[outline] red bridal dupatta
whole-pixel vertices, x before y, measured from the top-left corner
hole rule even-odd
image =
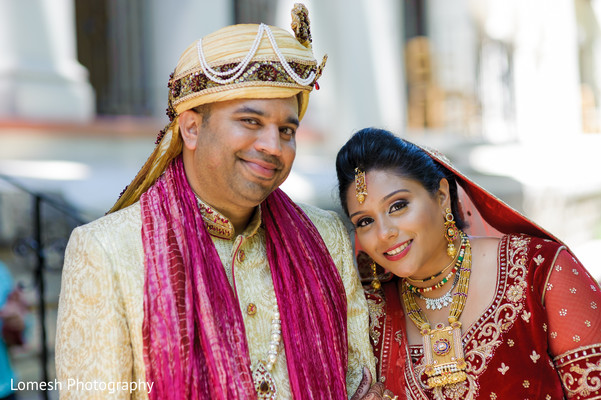
[[[143,331],[146,380],[155,384],[150,399],[257,399],[251,374],[251,365],[240,306],[210,236],[204,226],[196,198],[185,177],[182,159],[178,156],[150,189],[141,197],[142,229],[146,268]],[[270,265],[278,305],[282,313],[282,332],[291,389],[295,399],[346,399],[347,340],[346,329],[346,295],[340,276],[318,231],[308,218],[279,188],[262,203],[262,218],[265,229],[267,257]]]

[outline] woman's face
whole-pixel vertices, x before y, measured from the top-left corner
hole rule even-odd
[[[450,260],[446,253],[447,242],[444,236],[444,209],[451,206],[447,179],[442,179],[439,190],[432,195],[417,181],[401,177],[389,170],[373,170],[366,173],[367,195],[363,204],[359,204],[355,196],[355,186],[351,185],[346,193],[349,216],[356,230],[358,241],[365,252],[377,263],[397,276],[423,279],[436,273],[449,264]]]

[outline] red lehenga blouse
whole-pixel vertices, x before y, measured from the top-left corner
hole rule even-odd
[[[406,394],[406,399],[601,399],[601,319],[598,309],[601,305],[601,291],[599,285],[563,245],[554,241],[523,235],[510,235],[502,236],[499,247],[496,295],[485,313],[471,326],[464,326],[462,338],[467,365],[467,381],[436,389],[428,389],[423,368],[423,346],[408,346],[405,337],[405,319],[397,286],[399,279],[384,283],[380,292],[367,291],[370,310],[370,333],[378,363],[378,379],[401,398]]]

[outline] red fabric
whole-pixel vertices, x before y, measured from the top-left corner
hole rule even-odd
[[[372,306],[381,310],[379,318],[370,321],[373,326],[371,340],[377,362],[377,379],[385,384],[387,389],[393,392],[401,400],[406,399],[403,379],[399,379],[405,374],[407,356],[406,333],[404,322],[405,316],[397,289],[397,278],[382,284],[382,291],[367,290],[366,295]]]
[[[481,187],[455,168],[443,155],[434,150],[423,148],[437,164],[454,175],[459,187],[459,196],[462,203],[460,207],[463,213],[464,218],[473,225],[473,230],[468,228],[465,232],[472,235],[490,235],[499,237],[503,234],[518,233],[549,239],[560,242],[557,238],[506,204],[501,200]]]
[[[522,235],[507,235],[502,238],[499,254],[499,272],[496,296],[493,303],[474,325],[467,327],[462,336],[468,369],[466,382],[437,391],[425,388],[426,378],[421,369],[422,355],[420,346],[413,346],[406,350],[413,362],[406,358],[406,369],[400,368],[402,351],[398,350],[394,337],[405,336],[405,319],[388,316],[400,303],[395,279],[383,285],[385,295],[379,299],[385,303],[387,313],[380,313],[378,321],[371,321],[371,325],[379,329],[378,345],[374,348],[379,361],[378,370],[385,379],[385,385],[399,394],[407,390],[414,398],[431,399],[477,398],[526,399],[598,398],[601,384],[601,333],[596,305],[601,305],[601,290],[584,268],[558,242]],[[577,357],[558,354],[554,348],[578,353]],[[378,303],[378,294],[368,293],[368,298],[373,305]],[[583,299],[572,304],[573,288]],[[550,275],[550,282],[561,282],[549,291],[547,284]],[[582,353],[582,347],[586,344],[590,345],[587,355]],[[556,274],[558,265],[566,276]],[[580,278],[572,280],[570,274]],[[561,312],[566,307],[567,313]]]
[[[548,278],[541,282],[541,286],[544,290],[544,302],[549,319],[550,352],[556,356],[572,350],[576,346],[584,346],[593,345],[601,342],[601,318],[599,318],[601,308],[600,291],[597,283],[572,255],[565,250],[560,251]]]
[[[143,331],[146,380],[155,384],[148,396],[152,399],[256,399],[250,368],[250,360],[241,311],[236,296],[229,283],[217,252],[203,222],[196,198],[185,177],[182,159],[178,156],[150,189],[141,196],[142,232],[146,266]],[[316,228],[305,214],[281,190],[275,190],[262,205],[262,214],[265,231],[267,253],[282,321],[282,332],[292,393],[295,399],[346,399],[347,340],[346,325],[346,298],[344,286],[332,259]]]

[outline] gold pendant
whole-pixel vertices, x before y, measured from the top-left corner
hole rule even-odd
[[[276,398],[277,391],[274,379],[273,378],[265,365],[262,360],[258,362],[253,371],[252,377],[257,395],[258,400],[275,400]]]
[[[464,381],[467,377],[465,371],[467,365],[465,361],[461,339],[461,323],[457,321],[448,326],[441,324],[436,325],[435,329],[425,329],[421,332],[423,340],[425,363],[425,372],[429,377],[427,381],[429,387],[433,388],[458,383]]]

